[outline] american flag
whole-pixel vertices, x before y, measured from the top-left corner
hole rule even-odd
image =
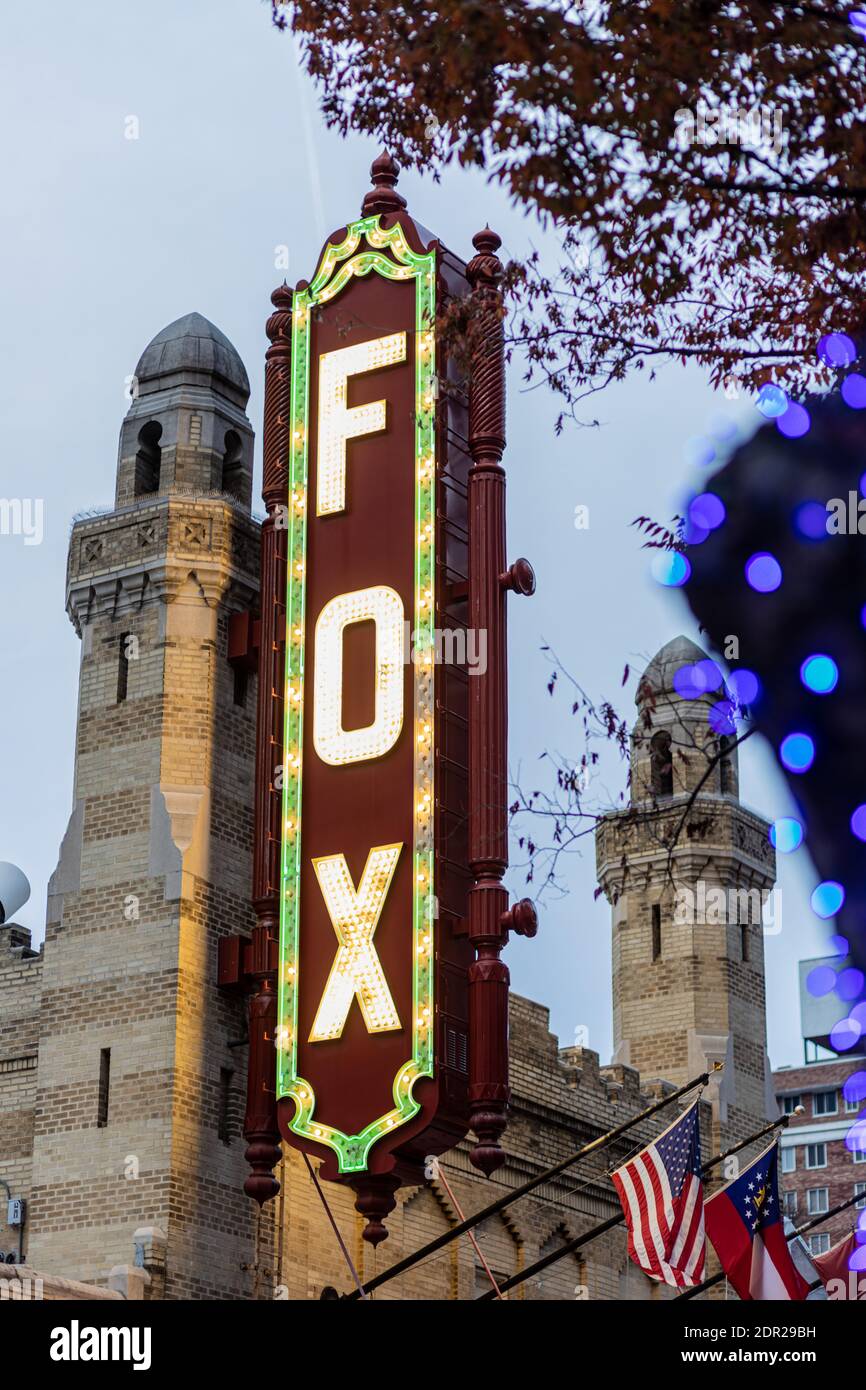
[[[697,1101],[656,1140],[612,1175],[624,1212],[629,1233],[629,1255],[646,1274],[675,1287],[692,1286],[701,1282],[704,1276],[706,1243],[705,1239],[698,1108]]]

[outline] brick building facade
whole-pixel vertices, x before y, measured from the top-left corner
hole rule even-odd
[[[780,1110],[790,1115],[789,1126],[781,1135],[783,1199],[787,1213],[797,1226],[844,1201],[858,1191],[864,1193],[862,1202],[838,1215],[804,1238],[813,1254],[821,1254],[850,1232],[860,1209],[866,1208],[866,1150],[852,1152],[845,1143],[847,1133],[863,1107],[863,1099],[847,1102],[842,1089],[847,1078],[866,1069],[866,1055],[851,1055],[775,1070],[773,1079]]]
[[[0,929],[0,1181],[28,1204],[22,1242],[27,1264],[46,1278],[117,1288],[116,1268],[134,1263],[149,1274],[149,1298],[316,1298],[324,1285],[352,1286],[301,1155],[287,1149],[280,1168],[281,1195],[261,1211],[245,1197],[242,1122],[246,1066],[244,1005],[216,989],[217,941],[250,926],[255,684],[227,662],[229,615],[253,606],[258,585],[258,526],[251,514],[253,432],[245,413],[249,390],[245,369],[229,340],[196,313],[162,330],[138,362],[133,402],[122,425],[114,510],[76,522],[70,541],[66,606],[82,644],[73,810],[49,890],[45,949],[31,951],[29,934],[11,924]],[[471,1165],[463,1143],[442,1160],[461,1209],[471,1213],[628,1117],[717,1058],[728,1061],[724,1086],[710,1091],[703,1115],[705,1154],[765,1123],[763,945],[758,922],[683,931],[664,915],[657,953],[655,909],[662,892],[662,821],[683,804],[684,782],[666,808],[636,807],[605,821],[599,832],[599,876],[613,904],[617,1057],[608,1067],[586,1048],[559,1048],[542,1006],[514,996],[510,1024],[513,1096],[506,1165],[487,1181]],[[477,1237],[495,1274],[509,1275],[620,1210],[606,1172],[674,1119],[668,1111],[482,1226]],[[735,781],[705,791],[675,854],[676,875],[689,883],[712,872],[720,882],[765,887],[774,880],[765,824],[739,807]],[[387,1243],[375,1250],[364,1242],[350,1193],[330,1186],[327,1196],[362,1277],[370,1277],[458,1220],[444,1184],[435,1180],[420,1190],[400,1189]],[[666,1297],[627,1260],[624,1231],[619,1227],[520,1287],[523,1299]],[[380,1291],[384,1298],[473,1298],[487,1283],[469,1242],[461,1240]],[[667,647],[647,673],[650,683],[684,656]],[[0,1221],[0,1250],[16,1249],[22,1231]],[[643,776],[645,741],[635,738],[635,769]]]

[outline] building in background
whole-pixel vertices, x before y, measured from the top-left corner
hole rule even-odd
[[[822,1254],[851,1231],[859,1210],[866,1208],[866,1150],[850,1150],[846,1143],[847,1135],[864,1104],[862,1088],[849,1088],[849,1100],[843,1091],[846,1082],[857,1073],[866,1073],[866,1054],[830,1054],[831,1031],[843,1010],[832,986],[817,995],[807,982],[823,973],[832,978],[846,963],[838,957],[807,961],[800,962],[801,1016],[805,1064],[778,1068],[772,1077],[780,1111],[790,1116],[789,1126],[781,1135],[781,1168],[785,1211],[798,1226],[858,1193],[864,1194],[856,1206],[835,1216],[825,1225],[804,1237],[812,1254]]]
[[[612,907],[614,1060],[634,1066],[643,1076],[663,1076],[679,1084],[719,1061],[726,1065],[712,1088],[714,1150],[720,1151],[760,1128],[775,1112],[767,1054],[763,918],[772,915],[775,859],[767,821],[740,804],[737,741],[713,730],[711,717],[722,676],[703,650],[683,635],[666,644],[646,669],[636,691],[637,717],[631,736],[631,797],[627,806],[608,815],[596,829],[597,876]]]

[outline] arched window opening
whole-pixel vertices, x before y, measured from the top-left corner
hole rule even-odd
[[[651,756],[651,778],[653,795],[657,797],[668,797],[673,795],[673,776],[671,746],[671,735],[666,731],[659,731],[653,737],[650,744]]]
[[[161,450],[159,443],[163,427],[155,420],[144,425],[139,434],[135,468],[135,496],[150,495],[158,492],[160,484]]]
[[[731,742],[727,734],[720,737],[719,745],[720,757],[719,765],[721,794],[732,794],[734,790],[732,761],[730,756]]]
[[[221,487],[222,491],[235,497],[239,500],[243,500],[243,447],[241,437],[233,430],[228,430],[225,436],[222,469]]]

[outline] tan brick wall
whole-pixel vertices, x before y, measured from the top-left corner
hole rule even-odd
[[[767,1120],[766,1014],[763,934],[755,909],[775,882],[775,855],[768,839],[768,823],[741,805],[735,794],[737,783],[736,752],[732,752],[730,794],[721,795],[718,764],[711,768],[707,759],[717,752],[715,737],[707,722],[708,700],[683,700],[672,692],[670,681],[681,663],[664,654],[680,649],[683,662],[695,660],[698,649],[680,639],[661,652],[647,670],[661,679],[656,704],[643,698],[632,738],[632,793],[629,807],[606,816],[595,831],[598,878],[612,906],[613,1011],[615,1056],[638,1070],[643,1078],[661,1077],[680,1085],[718,1059],[726,1064],[714,1101],[714,1145],[718,1150],[760,1128]],[[652,797],[649,739],[662,729],[672,736],[673,795]],[[754,892],[752,923],[745,922],[746,901],[728,895],[735,891]],[[722,920],[715,920],[720,899],[712,896],[717,889],[725,893]]]
[[[70,611],[83,636],[75,781],[76,808],[51,893],[39,1022],[41,1057],[35,1101],[33,1176],[28,1258],[42,1271],[104,1284],[112,1265],[130,1262],[134,1229],[151,1224],[168,1232],[168,1296],[249,1296],[250,1280],[241,1268],[253,1255],[253,1220],[242,1191],[243,1153],[217,1138],[221,1068],[237,1071],[235,1113],[246,1052],[228,1046],[244,1037],[242,1007],[215,991],[217,937],[252,925],[249,904],[255,685],[251,680],[243,706],[234,704],[234,680],[227,658],[227,613],[253,600],[257,571],[257,526],[223,501],[166,500],[83,523],[72,531],[69,573]],[[110,1050],[109,1123],[99,1125],[100,1056]],[[128,665],[126,699],[118,703],[119,646],[128,633],[138,644]]]

